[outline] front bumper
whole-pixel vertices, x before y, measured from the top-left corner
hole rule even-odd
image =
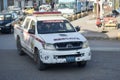
[[[0,31],[2,31],[6,32],[10,30],[12,28],[9,26],[0,26]]]
[[[40,57],[43,63],[50,64],[63,63],[78,62],[83,61],[87,61],[91,59],[91,53],[90,48],[87,48],[85,49],[74,50],[68,51],[58,51],[44,50],[39,50],[40,54]]]

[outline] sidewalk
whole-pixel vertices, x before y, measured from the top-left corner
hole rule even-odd
[[[81,27],[81,31],[80,32],[88,39],[116,39],[120,38],[120,36],[117,36],[120,34],[120,30],[113,30],[109,32],[105,33],[100,32],[96,25],[95,26],[96,19],[93,19],[92,15],[87,15],[89,16],[86,16],[77,20],[73,21],[70,22],[75,26],[80,26]]]

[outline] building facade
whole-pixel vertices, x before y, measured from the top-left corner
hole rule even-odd
[[[43,3],[46,3],[46,0],[0,0],[0,11],[5,10],[9,7],[7,6],[14,6],[12,5],[22,8],[25,6],[32,6],[37,5],[38,6]]]
[[[33,5],[39,6],[43,3],[46,3],[46,0],[14,0],[14,5],[21,8],[24,8],[24,6],[35,6]]]
[[[11,6],[14,5],[14,0],[0,0],[0,11],[5,10],[9,7],[7,6]]]
[[[43,3],[54,2],[58,1],[56,0],[14,0],[14,5],[19,7],[24,8],[24,6],[36,6],[34,5],[39,6]]]
[[[4,4],[3,6],[3,0],[0,0],[0,11],[4,10],[3,9]]]

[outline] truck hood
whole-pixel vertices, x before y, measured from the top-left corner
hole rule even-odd
[[[39,36],[47,43],[52,43],[63,42],[67,42],[80,41],[86,41],[86,38],[79,33],[77,32],[73,32],[75,33],[63,33],[49,34],[40,34]]]

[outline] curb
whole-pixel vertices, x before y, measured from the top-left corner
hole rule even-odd
[[[86,36],[85,35],[86,39],[91,40],[120,40],[120,38],[116,37],[114,38],[106,37],[108,38],[104,37],[98,37],[90,36]]]
[[[119,30],[117,37],[118,35],[117,39],[120,40],[120,32]]]
[[[106,34],[105,35],[93,33],[91,34],[92,33],[88,33],[86,34],[85,32],[85,34],[81,32],[82,35],[86,38],[90,40],[120,40],[120,32],[117,32],[117,34],[113,36],[109,36],[111,35],[109,33],[108,36],[105,36]],[[90,34],[90,35],[89,36],[89,34]]]
[[[120,52],[120,49],[118,48],[105,47],[101,47],[93,48],[92,46],[91,51],[115,51]]]

